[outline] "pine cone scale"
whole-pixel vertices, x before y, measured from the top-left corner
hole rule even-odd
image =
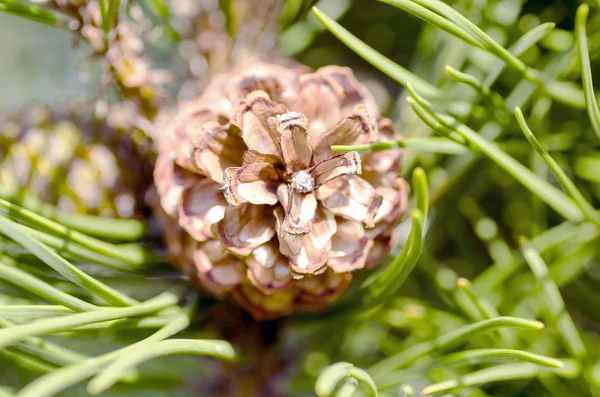
[[[242,137],[249,150],[254,150],[265,155],[271,155],[280,156],[280,151],[277,143],[279,138],[275,131],[267,126],[267,120],[285,112],[286,108],[282,104],[274,105],[270,100],[268,95],[263,91],[254,91],[248,95],[244,102],[245,106],[242,106],[240,111],[233,122],[239,127],[242,132]]]
[[[257,162],[237,167],[230,167],[225,170],[222,184],[225,197],[228,203],[235,206],[248,202],[258,205],[274,205],[277,201],[276,187],[280,179],[280,175],[273,164],[264,162]]]

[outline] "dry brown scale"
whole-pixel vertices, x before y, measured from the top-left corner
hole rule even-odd
[[[181,106],[175,116],[157,129],[159,152],[154,174],[165,226],[167,244],[174,260],[195,282],[214,296],[232,298],[258,319],[273,319],[299,311],[323,309],[349,286],[353,271],[378,265],[396,241],[394,230],[405,209],[407,190],[404,180],[398,177],[399,151],[386,151],[360,156],[355,152],[338,155],[331,150],[331,145],[360,144],[401,138],[388,119],[381,119],[375,101],[348,68],[329,66],[312,73],[303,68],[258,63],[241,70],[215,76],[201,97]]]

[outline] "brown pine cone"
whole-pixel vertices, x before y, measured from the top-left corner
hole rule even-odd
[[[384,151],[361,156],[355,152],[339,155],[330,150],[332,145],[360,144],[402,138],[387,119],[379,119],[378,109],[372,97],[347,68],[328,66],[309,74],[303,68],[257,64],[244,70],[216,76],[200,98],[181,107],[175,116],[158,132],[159,154],[154,175],[167,232],[166,239],[175,262],[198,284],[215,296],[232,298],[258,319],[277,318],[297,311],[322,309],[339,296],[350,283],[353,271],[379,264],[395,241],[394,229],[404,211],[407,193],[404,180],[398,177],[399,151]]]

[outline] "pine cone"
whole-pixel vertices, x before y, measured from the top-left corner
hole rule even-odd
[[[349,145],[401,138],[388,119],[379,119],[378,109],[371,96],[347,68],[329,66],[308,74],[304,68],[258,64],[241,71],[216,76],[201,98],[182,107],[159,134],[159,154],[154,173],[169,249],[176,263],[198,284],[215,296],[231,297],[258,319],[277,318],[297,311],[322,309],[339,296],[350,283],[353,271],[378,264],[395,242],[394,230],[405,208],[407,190],[403,179],[397,177],[399,158],[398,151],[386,151],[360,156],[355,152],[338,155],[329,148],[334,144]]]
[[[96,117],[90,106],[74,106],[68,111],[53,110],[43,106],[34,106],[22,114],[14,114],[0,117],[0,185],[3,189],[35,197],[58,206],[61,210],[116,217],[143,217],[145,208],[145,193],[151,185],[152,155],[150,143],[141,132],[137,138],[133,138],[133,126],[129,123],[127,111],[123,106],[111,108],[109,112],[102,111],[102,117]]]

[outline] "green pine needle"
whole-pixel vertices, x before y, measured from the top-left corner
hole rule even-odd
[[[346,45],[374,66],[401,84],[405,85],[410,81],[421,89],[424,94],[428,96],[437,97],[441,95],[440,90],[389,59],[385,57],[373,49],[357,38],[335,21],[326,15],[317,8],[313,6],[313,12],[326,27],[339,39]]]
[[[47,25],[67,29],[67,24],[59,20],[55,14],[41,7],[21,1],[13,0],[0,0],[0,11]]]
[[[586,4],[582,4],[577,10],[575,22],[575,35],[577,40],[579,60],[581,69],[581,75],[585,97],[585,101],[590,121],[599,139],[600,137],[600,112],[593,86],[592,76],[589,53],[586,28],[587,19],[590,7]]]

